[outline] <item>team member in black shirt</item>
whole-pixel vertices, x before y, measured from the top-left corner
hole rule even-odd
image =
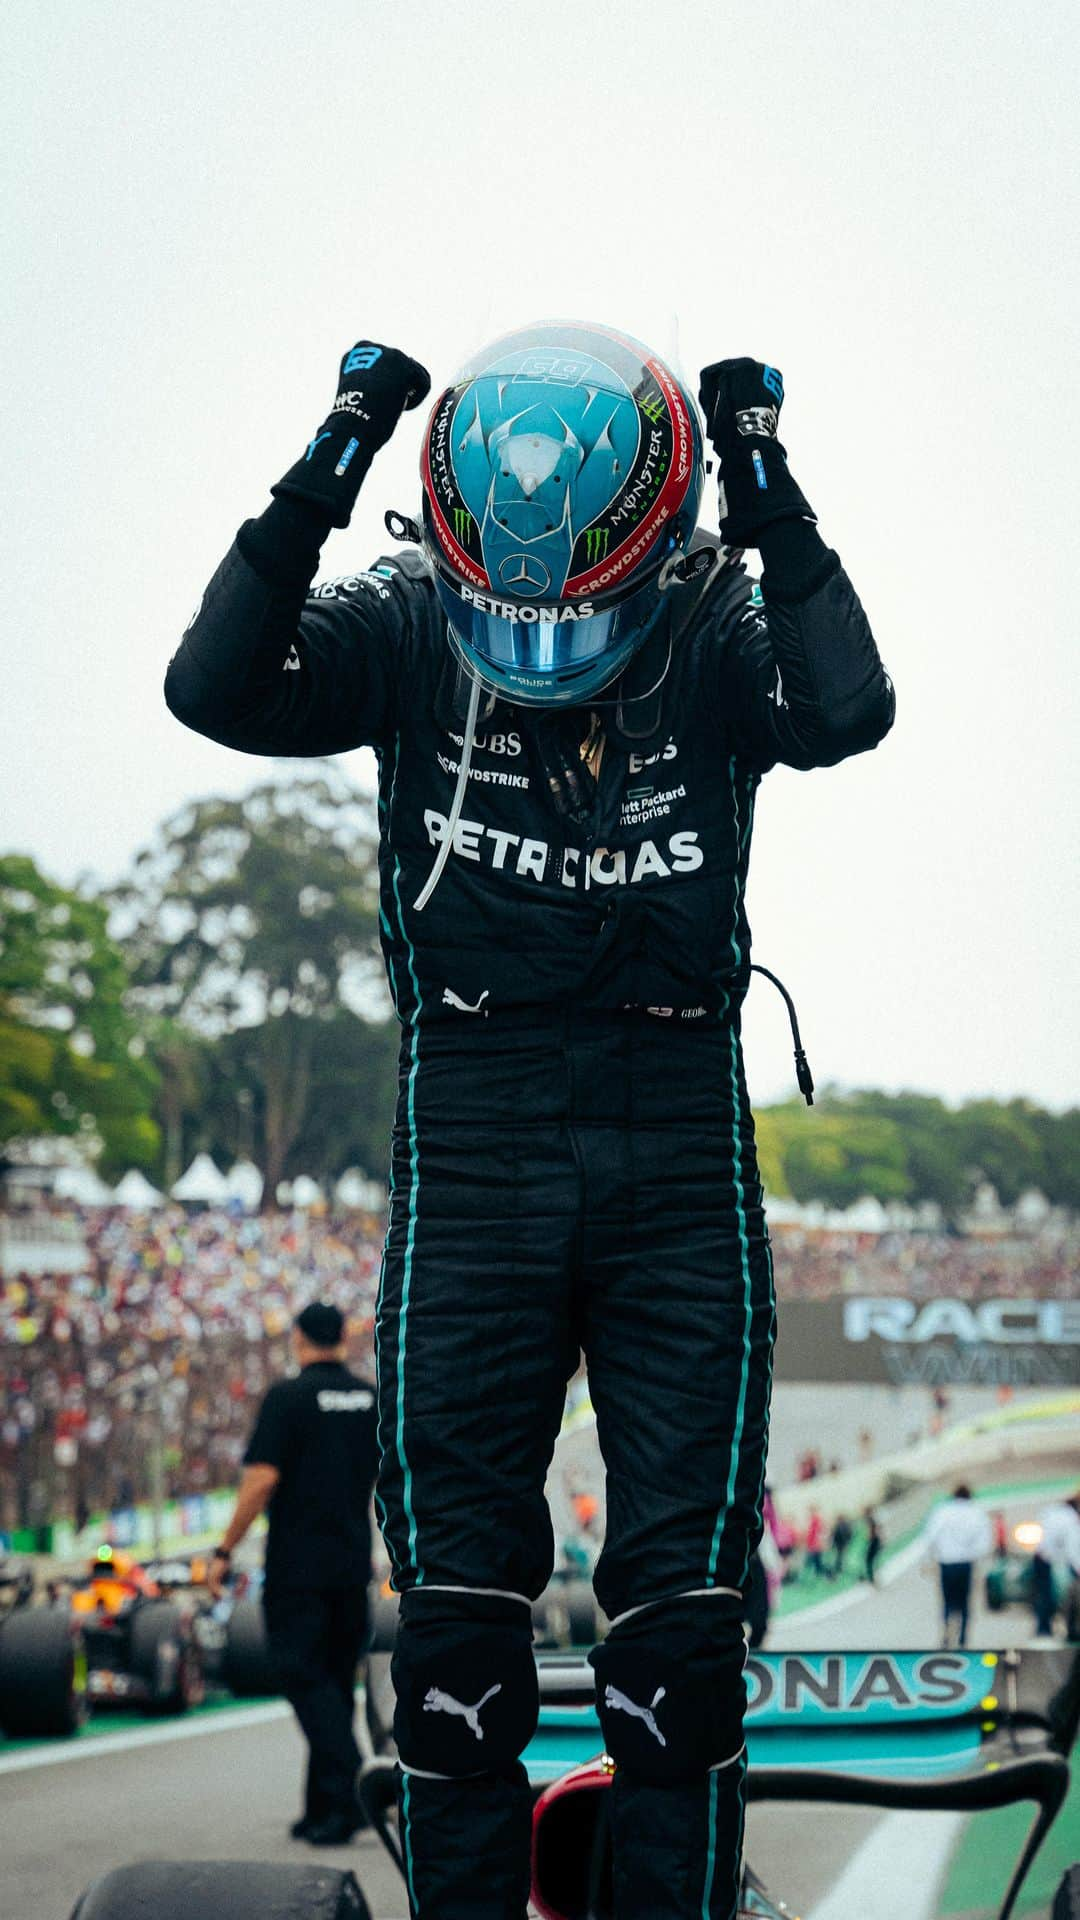
[[[310,1747],[304,1812],[291,1831],[317,1845],[345,1843],[360,1824],[354,1788],[359,1756],[353,1733],[355,1672],[366,1629],[366,1594],[371,1558],[369,1508],[377,1461],[374,1388],[345,1367],[342,1314],[332,1306],[312,1302],[297,1318],[292,1338],[299,1376],[274,1384],[265,1397],[245,1457],[245,1469],[233,1515],[210,1569],[211,1591],[222,1592],[233,1551],[259,1513],[268,1508],[264,1603],[269,1639],[282,1684]]]

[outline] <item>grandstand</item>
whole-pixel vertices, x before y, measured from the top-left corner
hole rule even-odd
[[[35,1526],[60,1513],[73,1520],[147,1497],[151,1467],[164,1497],[193,1495],[232,1481],[259,1397],[287,1361],[287,1331],[300,1305],[318,1294],[345,1311],[353,1362],[369,1370],[384,1215],[357,1210],[245,1214],[234,1208],[191,1212],[174,1203],[142,1211],[37,1201],[30,1210],[8,1212],[0,1226],[0,1533]],[[1080,1258],[1080,1231],[1055,1218],[1035,1232],[960,1236],[913,1231],[865,1232],[780,1223],[772,1231],[780,1304],[871,1297],[961,1301],[1075,1299]]]

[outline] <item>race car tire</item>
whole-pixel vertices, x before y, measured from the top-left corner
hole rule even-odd
[[[382,1585],[373,1584],[368,1591],[369,1646],[371,1651],[380,1653],[392,1651],[395,1644],[400,1604],[400,1594],[385,1591]]]
[[[150,1688],[149,1712],[165,1716],[180,1714],[201,1703],[204,1692],[204,1680],[199,1655],[181,1609],[169,1600],[149,1600],[134,1609],[131,1617],[130,1640],[130,1659],[132,1674]]]
[[[66,1737],[76,1732],[86,1718],[86,1659],[82,1638],[66,1606],[19,1607],[0,1624],[0,1729],[10,1737]]]
[[[575,1647],[584,1646],[591,1647],[599,1636],[598,1608],[590,1582],[582,1580],[569,1582],[564,1588],[562,1597],[568,1625],[570,1644]]]
[[[110,1871],[90,1885],[78,1899],[70,1920],[192,1920],[193,1915],[214,1915],[216,1920],[371,1920],[370,1911],[353,1873],[316,1866],[287,1867],[273,1863],[216,1862],[144,1862]]]
[[[221,1674],[224,1686],[235,1696],[241,1698],[263,1697],[280,1693],[280,1684],[270,1650],[262,1604],[257,1600],[242,1600],[235,1605],[227,1624]]]
[[[1057,1891],[1051,1913],[1051,1920],[1080,1920],[1080,1864],[1074,1864],[1064,1875]]]
[[[553,1604],[552,1592],[550,1587],[531,1603],[532,1631],[534,1645],[545,1649],[554,1647],[562,1642],[564,1625],[557,1601]]]

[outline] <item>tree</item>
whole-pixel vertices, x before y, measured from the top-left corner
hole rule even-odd
[[[829,1105],[821,1104],[812,1124],[791,1132],[785,1148],[784,1171],[792,1193],[799,1202],[818,1200],[829,1206],[844,1208],[867,1194],[883,1202],[909,1199],[913,1186],[907,1167],[902,1131],[890,1120],[848,1111],[838,1099]]]
[[[163,1144],[159,1173],[167,1192],[178,1180],[193,1151],[207,1143],[204,1138],[211,1081],[212,1052],[209,1044],[166,1015],[145,1018],[146,1044],[159,1078],[158,1108]]]
[[[1042,1166],[1039,1184],[1049,1200],[1074,1211],[1080,1211],[1080,1109],[1074,1107],[1059,1115],[1036,1109],[1029,1114],[1029,1122],[1040,1143]]]
[[[385,1180],[390,1158],[390,1142],[397,1088],[397,1065],[400,1030],[396,1019],[374,1027],[343,1011],[334,1021],[321,1024],[313,1053],[311,1099],[303,1133],[286,1168],[287,1178],[307,1171],[324,1184],[340,1177],[350,1166],[360,1167],[369,1177]]]
[[[1054,1115],[1024,1099],[971,1101],[953,1111],[935,1096],[913,1091],[892,1094],[869,1089],[847,1092],[826,1088],[812,1116],[794,1101],[762,1110],[756,1115],[760,1164],[768,1192],[842,1206],[860,1194],[934,1202],[954,1224],[983,1180],[991,1182],[1005,1206],[1012,1206],[1027,1188],[1038,1187],[1052,1204],[1080,1209],[1080,1109]]]
[[[130,881],[112,895],[115,924],[133,957],[133,1000],[145,1014],[168,1019],[208,1045],[218,1121],[229,1131],[239,1092],[249,1091],[254,1150],[270,1202],[313,1118],[314,1096],[331,1029],[350,1060],[371,1040],[371,1026],[385,1025],[389,1009],[378,950],[377,833],[374,806],[332,763],[319,762],[315,768],[271,779],[237,800],[211,798],[191,805],[165,823],[154,845],[138,854]]]
[[[1046,1175],[1042,1143],[1036,1120],[1037,1109],[1023,1099],[1003,1103],[986,1099],[963,1104],[954,1120],[959,1148],[974,1183],[979,1177],[993,1184],[1003,1205],[1011,1206],[1027,1188],[1044,1186]]]
[[[938,1204],[947,1218],[953,1218],[971,1197],[972,1177],[964,1157],[955,1116],[938,1097],[911,1091],[889,1094],[871,1090],[862,1090],[838,1097],[847,1113],[884,1120],[897,1127],[902,1143],[913,1198]]]
[[[789,1129],[785,1123],[787,1108],[764,1108],[755,1113],[755,1133],[759,1172],[766,1194],[774,1198],[790,1197],[790,1190],[784,1169],[784,1156]]]
[[[129,967],[121,949],[109,935],[104,904],[49,881],[26,855],[0,857],[0,1139],[41,1133],[82,1137],[89,1147],[100,1148],[103,1171],[111,1175],[127,1165],[151,1166],[159,1153],[160,1137],[151,1112],[158,1078],[136,1024],[125,1006]]]

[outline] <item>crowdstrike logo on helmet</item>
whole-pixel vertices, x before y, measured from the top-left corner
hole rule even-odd
[[[568,583],[567,592],[588,591],[596,592],[601,591],[629,570],[635,567],[643,554],[649,550],[659,529],[668,517],[666,507],[661,507],[654,521],[642,531],[636,540],[628,544],[608,566],[590,575],[585,586],[579,587],[577,582]]]
[[[529,705],[551,705],[586,699],[616,678],[662,613],[658,577],[664,560],[693,537],[703,480],[701,431],[693,403],[671,371],[642,344],[609,328],[570,322],[522,328],[477,355],[434,405],[423,455],[423,535],[453,643],[464,661],[487,685]]]

